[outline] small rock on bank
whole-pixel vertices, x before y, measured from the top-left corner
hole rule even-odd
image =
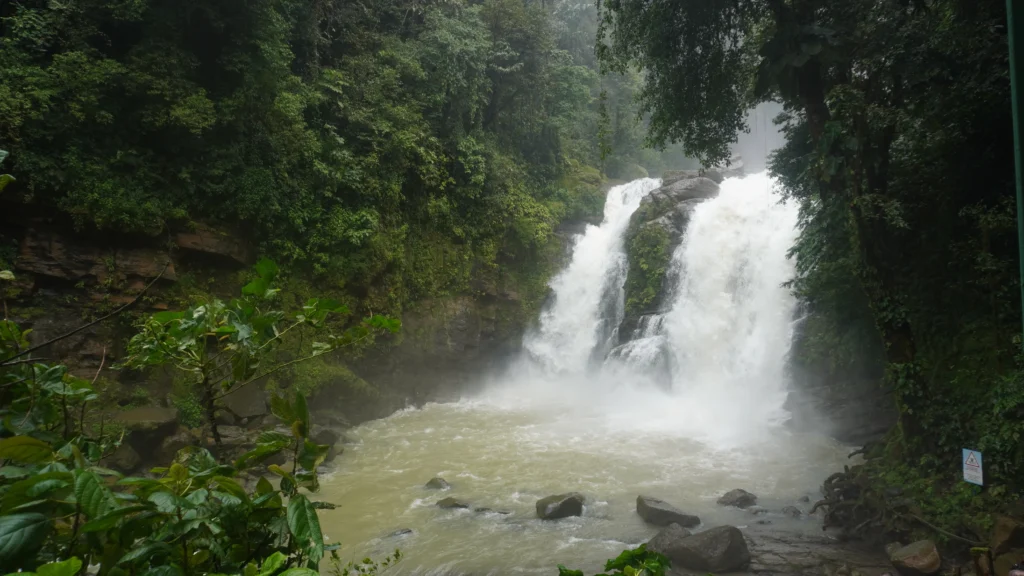
[[[739,508],[747,508],[756,504],[757,500],[757,496],[742,489],[735,489],[728,492],[717,500],[717,503],[724,506],[733,506]]]
[[[686,530],[676,525],[670,525],[648,543],[648,549],[663,554],[671,560],[674,567],[705,572],[727,572],[742,569],[750,563],[750,553],[743,535],[738,528],[731,526],[722,526],[692,535]]]
[[[466,509],[470,508],[470,505],[464,502],[453,497],[449,497],[444,499],[437,502],[437,506],[443,509]]]
[[[580,494],[575,492],[566,494],[550,496],[537,501],[536,506],[537,516],[542,519],[557,519],[582,515],[583,505],[585,498]]]
[[[941,568],[941,557],[934,543],[929,540],[922,540],[900,548],[891,553],[890,560],[903,576],[930,576],[939,572]]]
[[[450,484],[442,478],[436,477],[426,483],[425,487],[429,489],[442,490],[446,490],[450,489]]]
[[[638,496],[636,503],[636,511],[646,522],[659,526],[668,526],[675,524],[685,528],[693,527],[700,524],[699,517],[686,514],[670,504],[659,499],[645,496]]]

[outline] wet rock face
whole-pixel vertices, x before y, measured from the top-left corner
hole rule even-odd
[[[738,528],[731,526],[722,526],[688,536],[686,531],[680,527],[675,528],[671,526],[655,537],[648,545],[649,548],[666,556],[671,560],[674,567],[705,572],[717,573],[735,571],[745,567],[751,562],[751,556],[743,535]]]
[[[636,504],[637,513],[647,522],[658,526],[668,526],[676,524],[682,527],[693,527],[701,524],[698,516],[686,514],[666,502],[655,498],[644,496],[638,496]]]
[[[557,519],[582,515],[585,498],[580,493],[567,493],[569,494],[555,495],[536,501],[536,512],[538,517],[542,519]]]
[[[934,543],[928,539],[910,544],[892,552],[890,560],[903,576],[930,576],[939,572],[941,568],[941,557]]]
[[[735,489],[728,492],[717,500],[717,504],[725,506],[731,506],[739,508],[748,508],[755,505],[757,501],[757,496],[742,489]]]

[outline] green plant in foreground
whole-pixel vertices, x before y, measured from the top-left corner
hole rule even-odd
[[[47,365],[33,359],[27,331],[7,319],[0,321],[0,565],[6,571],[24,571],[46,576],[75,576],[87,566],[100,576],[189,576],[195,574],[259,576],[312,576],[326,553],[337,550],[338,544],[326,545],[316,510],[334,508],[329,503],[312,501],[307,494],[319,489],[317,470],[330,448],[310,440],[310,415],[304,395],[272,397],[271,410],[289,432],[265,431],[257,438],[255,447],[231,463],[220,463],[208,450],[194,445],[181,450],[168,466],[151,469],[152,477],[125,477],[98,464],[115,449],[120,439],[90,424],[87,407],[99,398],[90,381],[72,376],[64,365]],[[172,341],[173,331],[159,345],[174,343],[180,353],[194,352],[193,341]],[[303,310],[316,321],[328,313],[316,303]],[[262,467],[260,463],[281,454],[289,464]],[[280,478],[277,488],[263,474],[268,472]],[[245,329],[245,324],[237,323],[228,336]],[[212,336],[201,331],[196,338],[204,342]],[[231,310],[244,311],[244,303]]]
[[[605,572],[594,576],[663,576],[670,567],[670,559],[656,552],[648,551],[644,543],[637,548],[623,551],[617,558],[608,560],[604,568]],[[571,570],[562,565],[558,565],[559,576],[585,576],[581,570]]]
[[[227,303],[215,298],[199,303],[182,312],[160,312],[142,321],[139,333],[130,340],[124,366],[134,368],[169,365],[184,374],[199,396],[206,421],[217,444],[222,443],[215,415],[221,399],[282,369],[373,337],[383,331],[396,332],[400,325],[399,320],[375,314],[333,335],[329,329],[328,317],[349,315],[348,309],[336,300],[311,298],[296,312],[289,314],[278,309],[278,289],[273,286],[279,271],[275,263],[264,258],[254,267],[258,277],[242,288],[242,296]],[[291,360],[275,361],[277,352],[290,352]],[[307,349],[300,345],[304,332],[313,340]]]

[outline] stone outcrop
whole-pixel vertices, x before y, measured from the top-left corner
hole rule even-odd
[[[30,228],[22,239],[16,262],[16,269],[43,276],[65,280],[70,282],[91,281],[100,283],[123,282],[135,279],[152,279],[158,276],[169,281],[175,281],[177,277],[173,262],[168,252],[152,248],[117,246],[106,246],[74,240],[51,230]]]
[[[636,503],[636,511],[646,522],[659,526],[666,526],[677,524],[682,527],[688,528],[700,525],[700,520],[697,516],[684,513],[670,504],[659,499],[645,496],[638,496]]]
[[[757,501],[757,496],[749,492],[742,489],[734,489],[721,496],[717,501],[718,505],[731,506],[739,508],[748,508],[755,505]]]
[[[253,259],[253,253],[250,245],[237,236],[221,231],[200,223],[193,223],[189,229],[177,232],[172,238],[177,247],[184,250],[215,257],[235,265],[246,265],[251,263]]]
[[[539,518],[550,520],[582,515],[585,498],[580,493],[568,493],[566,494],[550,496],[537,501],[536,506],[536,513]]]
[[[934,543],[929,540],[922,540],[903,547],[891,553],[890,560],[903,576],[930,576],[939,572],[942,564],[941,557]]]
[[[751,560],[751,555],[743,535],[738,528],[731,526],[723,526],[686,536],[686,531],[670,527],[655,537],[648,545],[649,548],[666,556],[671,560],[673,567],[706,572],[720,573],[738,570],[747,566]]]
[[[704,172],[694,171],[671,171],[666,173],[661,186],[646,196],[631,217],[624,241],[629,259],[629,267],[625,284],[625,314],[618,330],[621,340],[627,340],[636,335],[640,317],[664,312],[666,294],[670,288],[666,282],[671,255],[680,242],[696,206],[718,194],[722,173],[713,170]]]

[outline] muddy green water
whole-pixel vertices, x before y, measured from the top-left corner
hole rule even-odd
[[[605,559],[652,537],[658,530],[645,524],[634,511],[637,494],[656,496],[702,518],[704,528],[726,523],[764,530],[756,521],[768,518],[777,529],[821,532],[818,518],[791,520],[779,512],[787,504],[809,509],[799,498],[809,496],[813,500],[823,478],[846,463],[849,450],[821,436],[800,436],[777,430],[732,447],[673,433],[656,415],[628,409],[629,419],[609,418],[603,410],[567,414],[564,405],[547,410],[531,406],[510,406],[480,401],[429,405],[360,426],[351,432],[351,441],[323,482],[323,499],[341,506],[321,513],[325,535],[343,544],[342,556],[347,559],[378,556],[400,548],[405,556],[393,574],[553,574],[558,563],[595,572]],[[543,496],[570,491],[582,492],[589,498],[583,517],[556,521],[536,519],[534,502]],[[770,513],[762,517],[716,505],[716,497],[737,486],[755,492]],[[450,495],[478,507],[504,511],[510,514],[438,509],[434,503]],[[423,487],[435,475],[447,479],[453,487],[443,493]],[[412,534],[388,536],[407,528]]]

